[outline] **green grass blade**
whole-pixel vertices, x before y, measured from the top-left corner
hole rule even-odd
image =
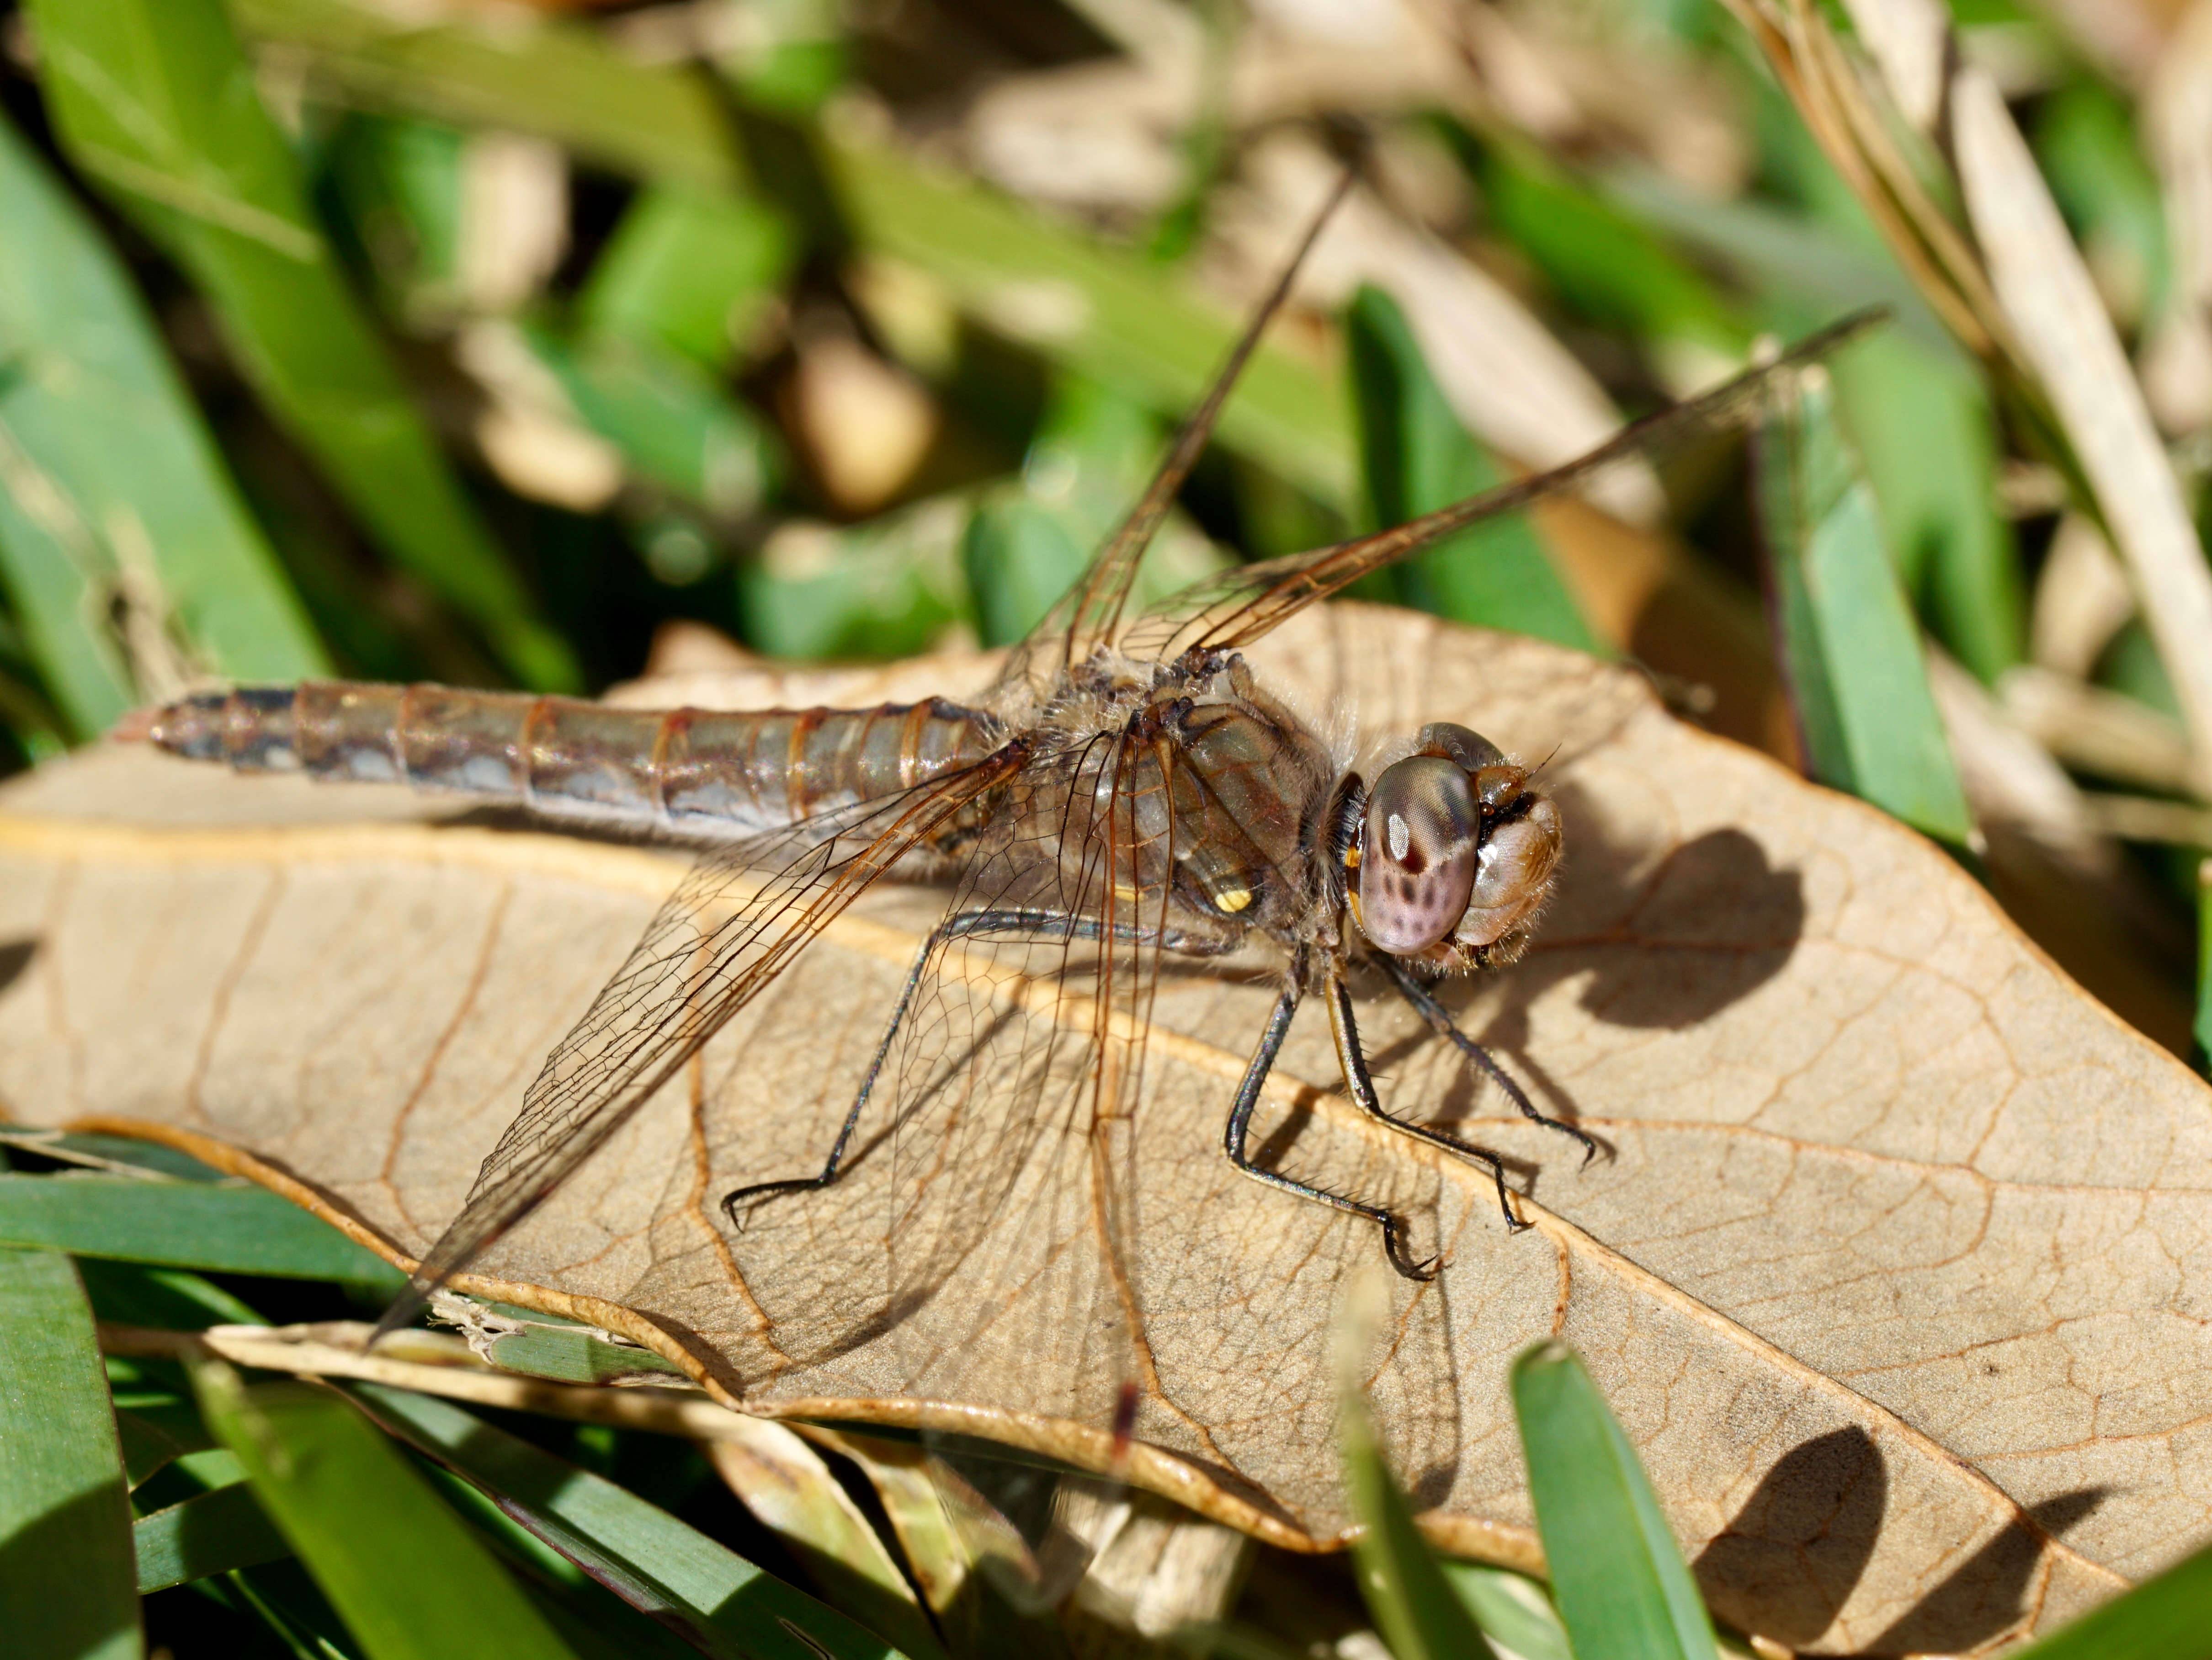
[[[1232,344],[1239,325],[1140,256],[1109,248],[974,184],[920,166],[889,144],[842,134],[825,139],[824,159],[838,207],[858,247],[904,259],[944,283],[961,309],[983,326],[1012,336],[1162,414],[1178,419],[1202,394],[1206,380]],[[496,33],[462,22],[434,26],[349,0],[230,0],[247,33],[305,48],[324,82],[356,101],[469,124],[495,125],[555,138],[586,157],[651,179],[733,192],[743,182],[735,141],[714,94],[697,76],[633,62],[578,27],[550,22]],[[1336,376],[1278,347],[1261,347],[1221,417],[1219,441],[1335,504],[1353,492],[1347,410]]]
[[[1587,320],[1661,346],[1687,342],[1736,356],[1748,343],[1748,332],[1720,300],[1711,283],[1636,215],[1571,176],[1534,146],[1516,140],[1491,140],[1482,149],[1478,172],[1493,225],[1518,252],[1536,263],[1565,303]]]
[[[1352,1547],[1360,1590],[1395,1660],[1464,1660],[1492,1653],[1415,1523],[1411,1506],[1389,1468],[1371,1414],[1363,1398],[1351,1393],[1340,1408],[1340,1436],[1347,1496],[1361,1529]]]
[[[65,1134],[53,1131],[0,1128],[0,1143],[44,1158],[95,1169],[118,1169],[126,1175],[143,1171],[153,1177],[205,1183],[218,1183],[234,1179],[183,1152],[155,1141],[103,1134]]]
[[[2127,103],[2118,91],[2093,77],[2073,78],[2036,105],[2032,137],[2036,157],[2057,200],[2087,255],[2124,330],[2160,316],[2168,302],[2173,271],[2160,179],[2149,165],[2145,149],[2157,141],[2138,132]]]
[[[1808,382],[1792,407],[1764,425],[1758,461],[1759,489],[1783,660],[1815,777],[1849,790],[1941,841],[1963,848],[1973,832],[1971,815],[1928,681],[1918,631],[1887,546],[1872,489],[1836,420],[1825,384]]]
[[[1162,444],[1158,425],[1146,410],[1095,381],[1073,374],[1058,377],[1044,415],[1030,441],[1019,477],[982,494],[962,542],[962,557],[980,634],[987,645],[1006,644],[1022,638],[1067,589],[1143,488]],[[1136,604],[1196,579],[1201,569],[1170,570],[1182,562],[1168,556],[1183,539],[1171,520],[1141,567]]]
[[[830,141],[825,152],[839,204],[860,245],[908,261],[945,283],[960,309],[983,327],[1016,337],[1053,360],[1172,418],[1197,403],[1238,332],[1237,320],[1196,298],[1163,269],[1073,233],[972,183],[935,173],[884,147],[840,137]],[[1282,350],[1264,345],[1254,355],[1221,415],[1217,440],[1299,483],[1327,502],[1345,502],[1353,492],[1347,407],[1334,377]]]
[[[214,1443],[195,1407],[179,1396],[158,1400],[139,1395],[131,1407],[117,1407],[115,1416],[129,1484],[134,1491],[156,1473],[182,1457],[212,1449]]]
[[[735,578],[742,635],[749,645],[771,656],[799,660],[896,658],[928,649],[960,616],[963,598],[958,544],[967,514],[961,497],[947,496],[926,500],[853,526],[786,525],[757,556],[738,564]]]
[[[511,1371],[573,1383],[605,1383],[618,1379],[639,1379],[647,1374],[684,1376],[681,1368],[650,1350],[607,1342],[584,1326],[552,1323],[515,1310],[519,1329],[505,1330],[490,1339],[483,1352],[492,1363]]]
[[[216,309],[243,374],[396,562],[469,619],[518,676],[532,685],[560,690],[578,684],[578,672],[564,642],[539,620],[411,403],[309,211],[295,156],[264,107],[220,0],[115,0],[100,6],[33,0],[44,83],[58,131],[73,159],[126,207],[189,274]]]
[[[1370,284],[1356,295],[1346,317],[1346,342],[1358,410],[1361,455],[1372,522],[1377,526],[1395,524],[1502,483],[1503,471],[1460,423],[1430,373],[1410,328],[1393,299]],[[1471,528],[1399,564],[1389,576],[1400,600],[1459,622],[1531,635],[1589,652],[1599,648],[1527,516],[1515,514]]]
[[[204,1361],[193,1368],[193,1381],[207,1421],[243,1465],[255,1496],[372,1660],[434,1660],[455,1654],[499,1655],[505,1660],[572,1660],[573,1653],[465,1523],[440,1499],[400,1452],[344,1396],[327,1388],[289,1382],[248,1386],[228,1366]]]
[[[209,1491],[137,1519],[133,1528],[139,1591],[143,1595],[189,1581],[282,1559],[292,1554],[291,1548],[268,1517],[247,1484],[242,1481]]]
[[[630,471],[720,520],[734,520],[753,512],[773,484],[777,470],[775,442],[764,423],[750,408],[726,395],[706,370],[654,344],[609,336],[568,343],[541,328],[526,327],[520,333],[528,350],[558,384],[578,419],[617,447]]]
[[[89,1309],[70,1262],[52,1252],[0,1250],[0,1627],[14,1660],[119,1660],[143,1654],[125,1478]]]
[[[79,1270],[98,1319],[112,1323],[171,1330],[199,1330],[216,1324],[265,1324],[251,1307],[226,1290],[195,1274],[135,1262],[101,1259],[87,1255],[80,1256]]]
[[[580,160],[621,172],[712,192],[732,192],[746,183],[741,152],[731,136],[725,110],[709,82],[693,73],[643,64],[614,50],[586,28],[549,23],[489,29],[457,22],[434,22],[349,0],[229,0],[228,9],[244,33],[309,49],[318,69],[366,107],[425,115],[463,126],[486,126],[539,134],[559,142]]]
[[[2014,1660],[2212,1660],[2212,1548],[2189,1556],[2164,1572],[2025,1650],[2014,1651]]]
[[[1563,1345],[1548,1341],[1522,1352],[1511,1368],[1511,1389],[1528,1468],[1530,1489],[1559,1612],[1578,1660],[1638,1657],[1638,1660],[1711,1660],[1717,1639],[1692,1578],[1631,1445],[1577,1356]]]
[[[351,1390],[380,1424],[428,1456],[499,1500],[502,1509],[627,1601],[692,1636],[709,1653],[752,1660],[889,1660],[899,1652],[890,1645],[635,1495],[507,1434],[442,1400],[365,1383]]]
[[[1448,1560],[1442,1564],[1447,1579],[1487,1637],[1500,1649],[1524,1660],[1571,1660],[1571,1651],[1563,1623],[1540,1584],[1527,1576],[1483,1564]]]
[[[664,185],[646,189],[629,208],[592,268],[578,302],[578,318],[585,333],[656,344],[715,373],[727,368],[781,289],[798,253],[794,234],[781,214],[754,199]]]
[[[42,1247],[86,1256],[202,1270],[307,1279],[338,1279],[396,1292],[404,1280],[397,1270],[336,1230],[264,1189],[145,1181],[120,1177],[0,1175],[0,1244]]]
[[[341,122],[324,146],[320,172],[375,283],[380,309],[410,328],[435,329],[459,319],[466,303],[461,255],[466,215],[466,138],[449,126],[435,123],[355,115]]]
[[[0,122],[0,573],[47,690],[80,737],[98,733],[142,697],[113,619],[119,600],[177,639],[191,668],[229,678],[282,681],[328,672],[328,665],[285,575],[240,499],[127,277],[94,228],[6,119]]]
[[[1998,453],[1994,421],[1985,396],[1970,368],[1890,330],[1877,332],[1832,365],[1837,407],[1875,493],[1907,592],[1923,595],[1932,629],[1966,666],[1987,683],[2025,660],[2027,628],[2022,580],[2010,526],[1999,512],[1995,493]]]
[[[1076,540],[1064,517],[1036,500],[1018,482],[988,491],[979,498],[961,542],[961,559],[981,641],[987,646],[1008,645],[1021,639],[1068,588],[1087,563],[1088,550]]]

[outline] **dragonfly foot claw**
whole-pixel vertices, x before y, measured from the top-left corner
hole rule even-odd
[[[757,1202],[779,1194],[817,1189],[824,1184],[817,1178],[793,1178],[751,1184],[734,1189],[725,1195],[719,1204],[734,1231],[742,1231],[747,1217]],[[742,1217],[738,1207],[747,1201],[752,1201]]]
[[[1392,1217],[1383,1220],[1385,1251],[1393,1268],[1403,1277],[1421,1283],[1433,1282],[1437,1274],[1442,1256],[1434,1256],[1418,1262],[1412,1261],[1405,1252],[1402,1225],[1398,1219]]]

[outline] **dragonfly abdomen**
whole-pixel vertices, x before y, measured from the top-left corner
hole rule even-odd
[[[893,794],[981,759],[994,748],[983,716],[944,700],[869,708],[744,711],[635,710],[578,700],[416,685],[309,681],[290,688],[249,688],[187,696],[125,729],[185,758],[226,762],[239,771],[301,771],[319,780],[397,782],[562,812],[674,828],[762,830],[791,824],[853,802]]]

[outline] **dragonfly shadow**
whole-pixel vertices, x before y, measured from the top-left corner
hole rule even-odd
[[[0,993],[5,993],[28,969],[39,949],[39,941],[33,938],[0,943]]]
[[[1723,1619],[1797,1649],[1810,1644],[1829,1628],[1858,1584],[1875,1548],[1889,1498],[1887,1477],[1880,1450],[1863,1427],[1850,1426],[1804,1441],[1777,1460],[1729,1523],[1703,1550],[1692,1567],[1709,1602]]]
[[[1570,782],[1558,791],[1568,825],[1570,853],[1557,901],[1526,958],[1491,976],[1431,988],[1467,1034],[1492,1052],[1547,1114],[1574,1122],[1581,1107],[1531,1038],[1536,1005],[1571,984],[1577,1006],[1601,1025],[1641,1031],[1687,1030],[1721,1015],[1783,972],[1800,941],[1807,916],[1801,872],[1772,865],[1760,844],[1736,829],[1717,829],[1664,850],[1620,837]],[[1493,1087],[1463,1066],[1419,1115],[1446,1128],[1501,1104]],[[1369,1055],[1377,1074],[1386,1073],[1435,1041],[1418,1029]],[[1535,1167],[1509,1158],[1508,1169],[1528,1183]],[[1603,1157],[1613,1149],[1597,1137]]]
[[[2060,1494],[2025,1508],[2019,1518],[1999,1532],[1869,1645],[1868,1654],[1881,1656],[1963,1652],[1976,1650],[2014,1627],[2028,1613],[2027,1596],[2053,1541],[2098,1509],[2109,1490],[2094,1486]]]
[[[1740,830],[1722,827],[1663,848],[1623,835],[1580,791],[1568,784],[1558,792],[1568,829],[1569,854],[1555,906],[1526,961],[1506,977],[1504,1012],[1524,1014],[1532,1001],[1563,981],[1581,976],[1579,1006],[1604,1024],[1644,1031],[1683,1030],[1711,1020],[1782,973],[1802,937],[1807,915],[1802,871],[1772,864],[1764,846]]]
[[[1887,1471],[1880,1448],[1863,1428],[1852,1425],[1802,1442],[1776,1462],[1724,1529],[1699,1554],[1692,1569],[1715,1613],[1726,1621],[1796,1649],[1808,1646],[1825,1636],[1861,1581],[1885,1526],[1896,1526]],[[2025,1614],[2027,1594],[2052,1540],[2090,1514],[2103,1499],[2104,1489],[2087,1487],[2031,1505],[1860,1651],[1867,1657],[1976,1651],[2015,1626]]]

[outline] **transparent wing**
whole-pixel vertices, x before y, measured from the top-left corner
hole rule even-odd
[[[1585,486],[1616,463],[1746,424],[1770,405],[1783,381],[1835,352],[1887,315],[1874,307],[1851,314],[1817,332],[1771,362],[1747,371],[1709,392],[1636,422],[1580,458],[1421,515],[1394,527],[1308,552],[1248,565],[1206,580],[1164,599],[1133,623],[1120,644],[1132,657],[1170,660],[1189,650],[1237,650],[1267,634],[1304,609],[1377,570],[1481,521]]]
[[[622,967],[544,1062],[516,1116],[486,1158],[460,1213],[433,1245],[379,1327],[380,1333],[405,1323],[434,1291],[546,1198],[862,891],[969,806],[1020,769],[1026,751],[1013,744],[977,764],[920,786],[707,853],[662,905]]]
[[[1116,733],[1078,740],[1028,766],[1001,791],[935,934],[848,1165],[831,1188],[761,1201],[732,1245],[748,1286],[777,1287],[771,1318],[782,1353],[813,1359],[842,1355],[873,1392],[1091,1428],[1098,1464],[1130,1435],[1188,1446],[1152,1374],[1141,1299],[1139,1164],[1151,1006],[1164,973],[1230,940],[1171,899],[1180,775],[1173,748]],[[1049,1505],[1065,1505],[1067,1487],[1054,1477],[1025,1484]],[[873,1256],[882,1276],[856,1292],[853,1264]],[[1192,1149],[1153,1147],[1149,1157],[1188,1159]]]
[[[1011,652],[996,684],[1002,687],[1026,683],[1042,696],[1061,672],[1087,660],[1097,648],[1114,639],[1143,556],[1189,472],[1205,449],[1225,401],[1264,331],[1286,299],[1297,271],[1355,177],[1348,170],[1314,217],[1268,295],[1251,318],[1198,407],[1188,417],[1152,481],[1131,512],[1094,555],[1080,578]]]

